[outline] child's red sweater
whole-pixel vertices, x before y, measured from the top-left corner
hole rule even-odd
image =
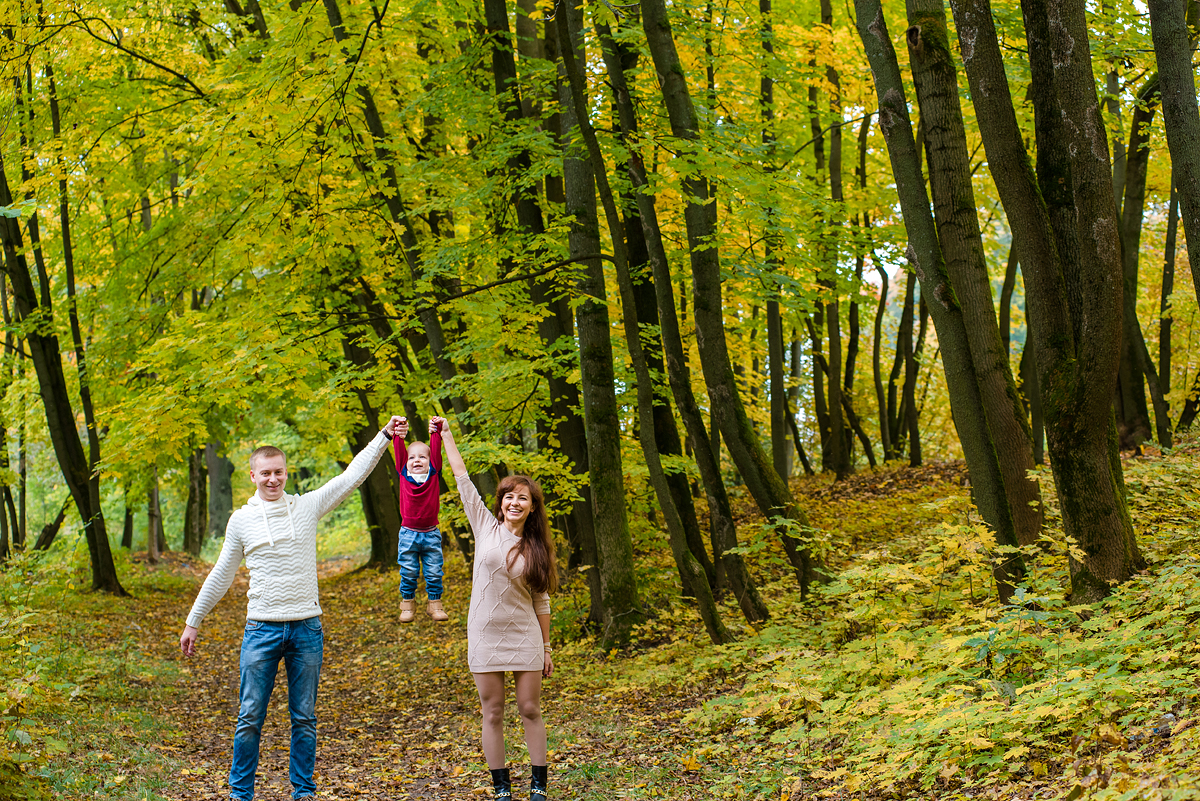
[[[400,476],[399,503],[403,526],[415,530],[429,530],[438,526],[439,499],[439,478],[442,465],[441,454],[441,431],[432,433],[429,443],[430,452],[429,475],[423,483],[418,484],[409,476],[407,468],[407,450],[403,439],[398,436],[393,439],[395,466]]]

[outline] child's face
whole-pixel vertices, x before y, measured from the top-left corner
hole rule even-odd
[[[406,465],[410,474],[424,474],[429,472],[430,454],[430,450],[428,446],[422,443],[415,443],[408,447],[408,457]]]

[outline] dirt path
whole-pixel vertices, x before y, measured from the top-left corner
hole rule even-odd
[[[422,614],[402,631],[397,623],[397,573],[350,573],[348,561],[321,565],[321,601],[324,612],[325,657],[318,700],[318,742],[316,779],[320,799],[389,799],[393,801],[491,798],[479,741],[479,711],[474,685],[465,666],[465,623],[470,584],[461,561],[448,565],[446,604],[452,620],[437,625]],[[680,770],[678,754],[688,737],[679,724],[678,706],[687,699],[644,699],[633,687],[615,694],[564,689],[563,682],[551,680],[545,686],[543,706],[550,732],[552,784],[558,798],[608,798],[615,785],[634,787],[641,781],[640,766],[654,766],[658,777],[678,787],[671,798],[702,798],[695,775]],[[161,747],[185,765],[163,794],[172,799],[225,799],[238,694],[238,658],[243,627],[247,575],[243,569],[228,594],[205,620],[195,657],[185,661],[177,652],[178,633],[194,595],[179,599],[176,620],[146,620],[156,628],[153,656],[181,663],[176,709],[161,710],[178,725],[179,736]],[[281,666],[263,733],[256,800],[283,801],[291,797],[288,776],[289,725],[286,680]],[[527,762],[515,706],[509,701],[507,740],[516,798],[526,798]],[[197,587],[208,566],[194,565]]]

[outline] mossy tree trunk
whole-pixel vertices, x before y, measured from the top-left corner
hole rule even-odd
[[[1088,50],[1083,3],[1076,0],[1054,5],[1035,0],[1022,3],[1032,68],[1038,167],[1035,175],[1017,123],[988,0],[957,0],[954,11],[967,76],[990,167],[1012,227],[1022,232],[1016,242],[1024,276],[1051,462],[1066,532],[1079,548],[1080,558],[1070,560],[1074,598],[1086,602],[1105,596],[1113,583],[1123,581],[1143,565],[1126,508],[1111,404],[1120,353],[1122,310],[1121,254],[1108,153]]]

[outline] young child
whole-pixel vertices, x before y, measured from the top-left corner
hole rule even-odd
[[[393,441],[396,468],[400,476],[399,501],[402,523],[399,533],[398,562],[401,574],[400,588],[401,600],[400,623],[413,621],[418,576],[423,568],[428,598],[427,612],[434,621],[449,620],[441,602],[443,567],[442,538],[438,523],[439,501],[439,478],[442,464],[440,432],[436,423],[431,421],[429,445],[419,441],[404,445],[409,423],[401,417]]]

